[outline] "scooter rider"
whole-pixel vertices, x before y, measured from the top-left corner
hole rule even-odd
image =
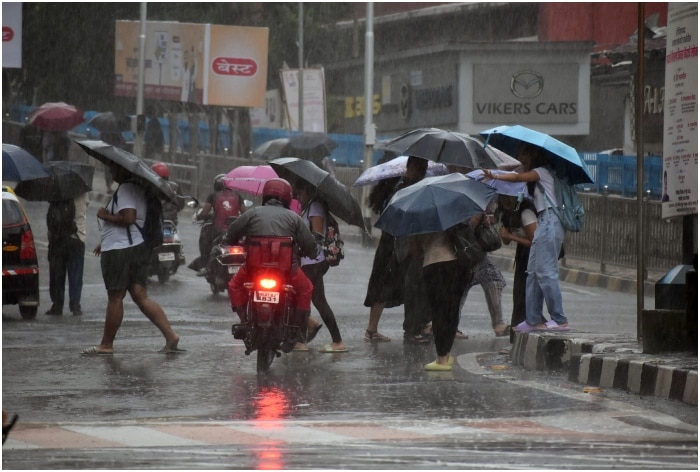
[[[212,213],[212,225],[203,225],[200,233],[199,242],[200,256],[193,261],[188,267],[199,272],[197,275],[202,276],[206,275],[206,266],[215,239],[227,231],[226,220],[232,216],[238,216],[245,211],[242,197],[237,193],[225,186],[223,180],[226,174],[220,174],[215,177],[213,184],[214,188],[214,192],[207,197],[207,200],[200,213],[196,214],[196,220],[204,220],[208,218],[210,213]]]
[[[224,236],[224,240],[229,244],[236,244],[244,236],[291,236],[295,244],[301,251],[301,255],[313,258],[317,256],[320,250],[319,241],[299,216],[289,208],[292,198],[292,187],[285,179],[276,178],[268,180],[263,187],[261,206],[248,211],[233,222]],[[293,255],[291,284],[295,290],[295,318],[294,323],[298,326],[305,326],[310,313],[313,286],[300,267],[299,251],[294,251]],[[229,282],[228,289],[233,311],[237,313],[242,324],[247,323],[246,308],[248,292],[243,286],[248,277],[245,263]],[[287,339],[289,351],[299,339]]]

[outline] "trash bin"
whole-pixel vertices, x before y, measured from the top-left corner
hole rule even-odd
[[[678,265],[672,269],[663,277],[656,282],[655,287],[655,309],[680,310],[685,310],[687,307],[687,295],[686,274],[689,270],[693,270],[693,265]]]

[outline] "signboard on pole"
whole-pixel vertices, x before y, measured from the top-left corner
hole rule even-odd
[[[2,38],[3,42],[2,53],[2,68],[22,68],[22,2],[13,3],[2,2]]]
[[[324,71],[321,67],[314,69],[303,69],[304,82],[303,87],[303,103],[303,131],[326,132],[326,104]],[[285,100],[287,118],[291,131],[299,131],[299,69],[287,69],[281,71],[281,78]]]
[[[663,145],[662,218],[697,214],[698,194],[698,60],[698,3],[669,3],[667,35],[665,85],[664,133]]]
[[[262,28],[169,22],[146,22],[146,36],[144,98],[154,100],[167,100],[189,102],[205,105],[255,107],[264,106],[267,77],[267,63],[269,32],[268,28]],[[137,96],[140,21],[117,21],[115,31],[115,96]]]

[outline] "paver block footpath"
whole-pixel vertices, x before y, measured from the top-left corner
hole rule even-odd
[[[678,401],[697,406],[697,356],[690,353],[675,353],[650,355],[643,353],[641,345],[636,339],[617,335],[606,335],[583,333],[567,334],[547,332],[517,333],[511,351],[511,361],[513,365],[529,370],[561,372],[567,375],[569,381],[588,386],[618,389],[645,396],[655,396]]]

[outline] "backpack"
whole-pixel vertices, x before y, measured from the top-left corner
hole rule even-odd
[[[554,180],[554,186],[556,199],[560,205],[555,205],[550,197],[544,190],[542,185],[538,180],[537,184],[540,190],[544,193],[547,200],[560,220],[565,230],[572,232],[580,232],[585,222],[585,210],[573,186],[568,183],[568,180],[561,178],[552,171],[550,171]]]
[[[147,247],[151,250],[163,244],[163,215],[162,204],[158,195],[148,187],[144,188],[147,210],[143,228],[134,222],[134,224],[141,233]],[[118,188],[114,195],[112,202],[112,211],[117,200]],[[127,226],[127,233],[129,237],[129,242],[132,243],[131,234]],[[135,184],[140,186],[137,182],[129,181]]]
[[[213,225],[220,231],[226,231],[229,227],[225,224],[229,217],[240,215],[240,196],[236,193],[229,189],[215,193],[212,206],[214,213]]]
[[[47,228],[51,236],[52,240],[70,237],[77,232],[77,226],[75,222],[75,204],[73,199],[67,199],[63,200],[50,202],[46,218]]]
[[[330,266],[334,267],[339,265],[341,260],[344,259],[344,242],[340,237],[339,226],[337,220],[328,212],[326,212],[326,233],[324,243],[323,245],[324,253]],[[328,259],[329,256],[335,256],[334,258]]]

